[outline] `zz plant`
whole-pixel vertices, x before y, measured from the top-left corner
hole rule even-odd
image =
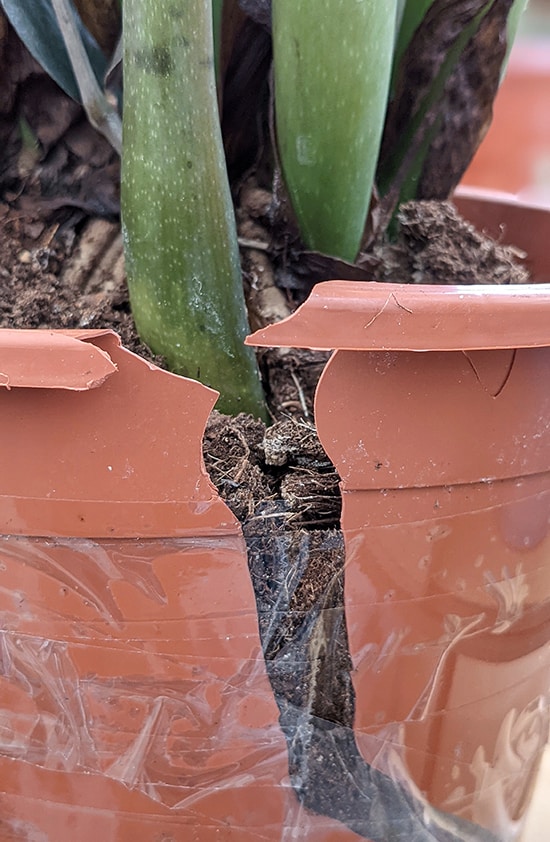
[[[235,58],[235,35],[244,16],[268,33],[274,72],[269,76],[273,173],[281,174],[305,247],[352,262],[373,230],[389,224],[400,202],[409,198],[445,198],[457,184],[490,122],[491,108],[524,0],[272,0],[122,0],[124,93],[122,153],[122,219],[129,288],[134,318],[143,340],[177,372],[197,378],[221,391],[220,409],[263,414],[263,397],[253,355],[242,344],[247,327],[233,207],[226,169],[219,115],[227,56]],[[107,64],[77,15],[81,0],[0,0],[5,12],[32,53],[71,96],[82,99],[94,123],[117,138],[116,114],[96,84],[104,79]],[[250,83],[244,63],[240,77]]]

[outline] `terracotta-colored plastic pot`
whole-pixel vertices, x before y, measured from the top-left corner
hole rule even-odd
[[[282,839],[351,842],[356,836],[337,820],[304,812],[289,782],[287,748],[261,650],[256,604],[240,525],[219,498],[203,469],[201,441],[216,393],[198,383],[162,371],[124,349],[111,331],[1,331],[0,338],[0,552],[0,842],[96,842],[97,838],[114,842],[278,842]]]
[[[364,759],[431,805],[487,828],[500,840],[517,839],[549,730],[550,632],[550,284],[509,287],[463,287],[363,284],[333,281],[318,286],[303,307],[290,318],[251,336],[251,344],[336,349],[318,385],[315,412],[319,437],[341,476],[343,499],[342,525],[346,544],[345,605],[355,691],[355,738]],[[527,228],[545,215],[522,208]],[[537,279],[542,250],[538,250],[533,268]],[[546,276],[548,264],[540,263],[540,274]]]
[[[338,348],[319,386],[316,412],[320,436],[342,475],[346,548],[346,615],[356,689],[354,734],[374,796],[356,793],[362,814],[341,819],[330,795],[314,811],[302,802],[261,650],[256,606],[240,527],[205,476],[200,439],[216,394],[201,385],[161,371],[124,350],[111,332],[0,331],[0,636],[0,839],[39,842],[190,842],[307,840],[311,842],[406,839],[424,842],[515,838],[546,733],[550,578],[547,551],[549,450],[547,380],[548,349],[523,346],[550,344],[548,291],[405,289],[336,283],[323,285],[298,315],[251,342]],[[504,238],[524,248],[544,215],[515,206],[477,203],[464,196],[463,211],[506,226]],[[398,801],[414,810],[415,836],[389,809]],[[534,250],[535,279],[548,278],[546,255]],[[351,793],[359,783],[342,757],[342,773]],[[527,221],[517,237],[512,224],[515,217]],[[433,392],[438,402],[433,410],[426,402]],[[486,301],[498,305],[488,317]]]
[[[494,103],[493,120],[486,136],[463,178],[463,184],[473,187],[502,190],[519,195],[524,200],[550,206],[550,44],[547,38],[538,40],[533,38],[518,42],[514,45],[506,74]]]
[[[160,371],[121,348],[111,332],[67,334],[33,331],[0,331],[1,408],[0,553],[1,668],[0,673],[0,839],[92,842],[100,837],[108,842],[236,838],[224,827],[240,827],[239,839],[257,839],[267,825],[279,828],[284,818],[285,746],[276,724],[277,712],[263,663],[241,529],[212,488],[202,466],[201,437],[216,394],[199,384]]]

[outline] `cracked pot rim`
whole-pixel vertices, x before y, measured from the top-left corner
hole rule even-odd
[[[449,286],[402,284],[383,284],[372,282],[327,281],[317,285],[305,303],[290,317],[256,332],[247,338],[247,344],[265,347],[301,347],[320,349],[390,351],[446,351],[541,347],[550,346],[550,284]]]

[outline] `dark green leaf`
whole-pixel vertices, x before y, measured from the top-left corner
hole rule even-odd
[[[78,87],[64,42],[50,0],[0,0],[0,4],[9,20],[28,50],[44,69],[67,94],[77,101],[81,101]],[[81,36],[97,80],[103,80],[106,68],[106,59],[95,41],[82,24],[77,14]]]

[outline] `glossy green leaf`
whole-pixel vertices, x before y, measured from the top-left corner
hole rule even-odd
[[[29,51],[44,69],[67,94],[77,101],[81,102],[79,90],[67,51],[50,0],[0,0],[0,4],[18,35]],[[103,80],[107,62],[99,47],[88,31],[82,24],[77,14],[80,33],[93,70],[98,80]]]

